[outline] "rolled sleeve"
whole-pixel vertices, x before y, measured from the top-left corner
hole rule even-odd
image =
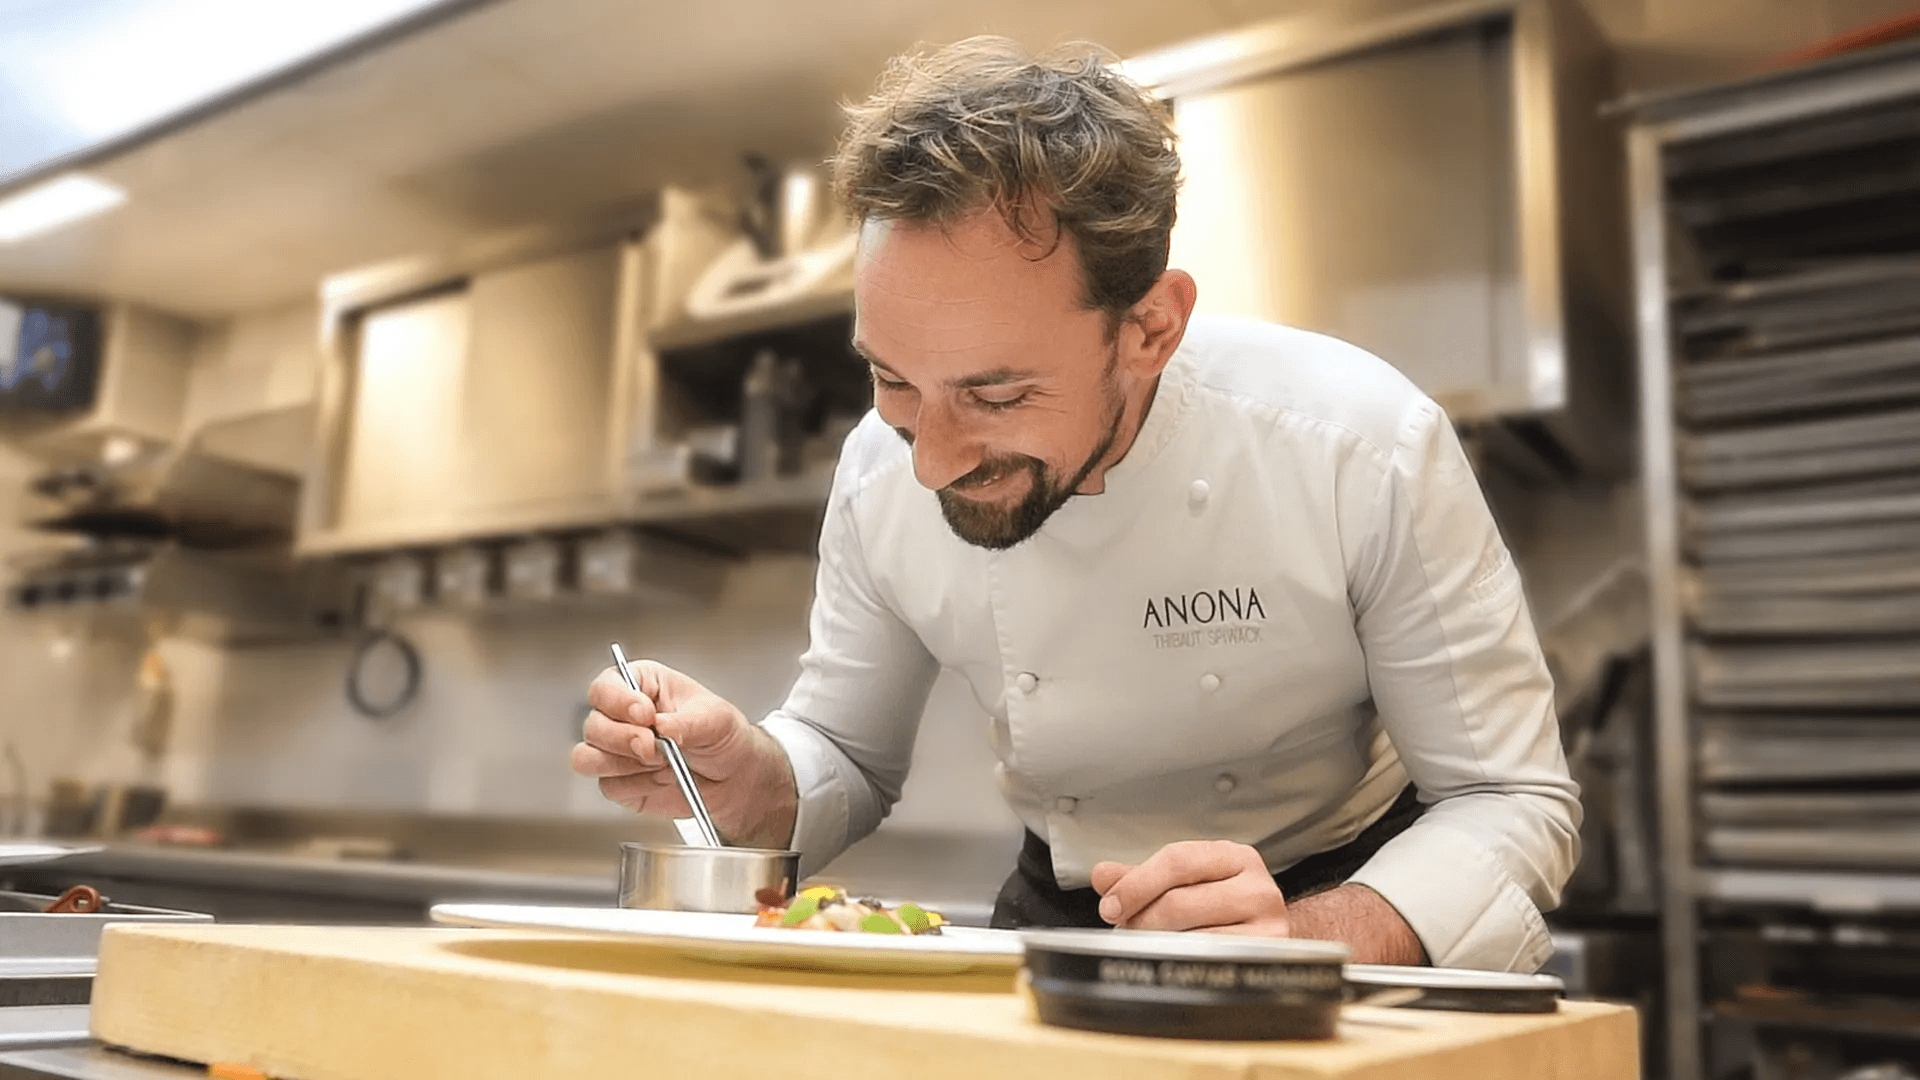
[[[1435,965],[1503,971],[1537,971],[1551,957],[1551,939],[1538,905],[1517,885],[1493,855],[1494,845],[1435,821],[1422,821],[1390,841],[1349,880],[1375,890],[1404,917]]]
[[[792,848],[802,853],[802,875],[813,873],[879,826],[902,793],[920,721],[939,668],[916,634],[893,612],[874,586],[861,543],[854,505],[862,491],[863,465],[872,449],[870,425],[863,425],[850,437],[838,465],[819,544],[819,562],[809,622],[810,640],[799,675],[784,704],[760,724],[784,748],[792,769],[799,802]]]
[[[1435,965],[1533,971],[1546,961],[1551,948],[1542,912],[1554,908],[1579,856],[1580,803],[1562,751],[1551,682],[1515,568],[1453,430],[1439,407],[1425,400],[1410,413],[1369,506],[1371,525],[1349,552],[1350,582],[1372,693],[1386,731],[1427,808],[1417,823],[1381,849],[1353,880],[1379,891],[1411,925]]]

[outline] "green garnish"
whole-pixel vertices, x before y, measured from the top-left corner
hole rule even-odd
[[[862,931],[873,933],[879,933],[902,934],[903,932],[899,924],[885,914],[875,913],[866,916],[861,920],[860,927]]]
[[[819,909],[819,901],[810,897],[803,897],[795,900],[788,908],[781,922],[782,927],[791,927],[803,922],[817,914]]]
[[[931,920],[925,911],[913,903],[904,903],[896,909],[896,913],[901,921],[914,933],[923,933],[932,927]]]

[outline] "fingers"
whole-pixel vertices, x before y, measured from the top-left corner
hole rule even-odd
[[[649,725],[655,713],[654,699],[646,694],[636,694],[627,687],[615,668],[607,667],[589,686],[588,701],[592,709],[612,719],[634,724]],[[645,679],[641,683],[643,690],[649,685]]]
[[[639,764],[631,759],[609,754],[582,741],[574,745],[569,756],[569,766],[575,774],[588,777],[604,777],[630,774],[640,768]]]
[[[1231,878],[1247,868],[1249,855],[1265,873],[1257,852],[1248,846],[1222,841],[1185,841],[1167,845],[1115,882],[1105,895],[1099,908],[1102,918],[1115,925],[1125,925],[1148,906],[1173,889]]]
[[[691,810],[670,776],[656,773],[643,775],[602,777],[599,781],[600,790],[606,798],[637,814],[664,814],[675,818],[691,816]]]
[[[587,745],[611,755],[631,758],[642,766],[657,767],[664,763],[652,729],[612,719],[596,709],[583,722],[582,741]]]
[[[655,661],[639,660],[629,664],[643,693],[637,695],[628,688],[615,667],[605,668],[589,687],[589,703],[594,711],[612,720],[644,728],[655,728],[676,741],[694,747],[711,748],[728,740],[738,711],[688,677]],[[653,760],[651,735],[638,738],[639,752],[646,760]],[[595,744],[616,752],[612,745]]]
[[[1104,896],[1126,874],[1136,868],[1134,864],[1127,864],[1115,862],[1100,862],[1090,870],[1091,884],[1095,891]]]
[[[1225,880],[1175,887],[1120,924],[1128,929],[1169,931],[1212,930],[1270,935],[1286,933],[1284,901],[1270,876],[1262,871],[1244,872]]]
[[[572,771],[579,775],[598,778],[605,777],[664,773],[664,768],[659,765],[651,765],[629,756],[611,753],[583,742],[575,744],[570,753],[569,763]]]

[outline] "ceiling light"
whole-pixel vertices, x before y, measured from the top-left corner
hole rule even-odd
[[[40,234],[104,211],[125,202],[125,194],[122,189],[92,177],[76,173],[70,173],[22,190],[0,199],[0,242],[12,242]]]

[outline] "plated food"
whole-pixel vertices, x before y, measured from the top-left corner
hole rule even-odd
[[[938,913],[908,902],[890,908],[876,899],[851,897],[842,889],[831,886],[815,886],[802,891],[789,902],[777,890],[764,889],[755,895],[762,906],[754,924],[759,927],[902,935],[938,935],[948,921]]]

